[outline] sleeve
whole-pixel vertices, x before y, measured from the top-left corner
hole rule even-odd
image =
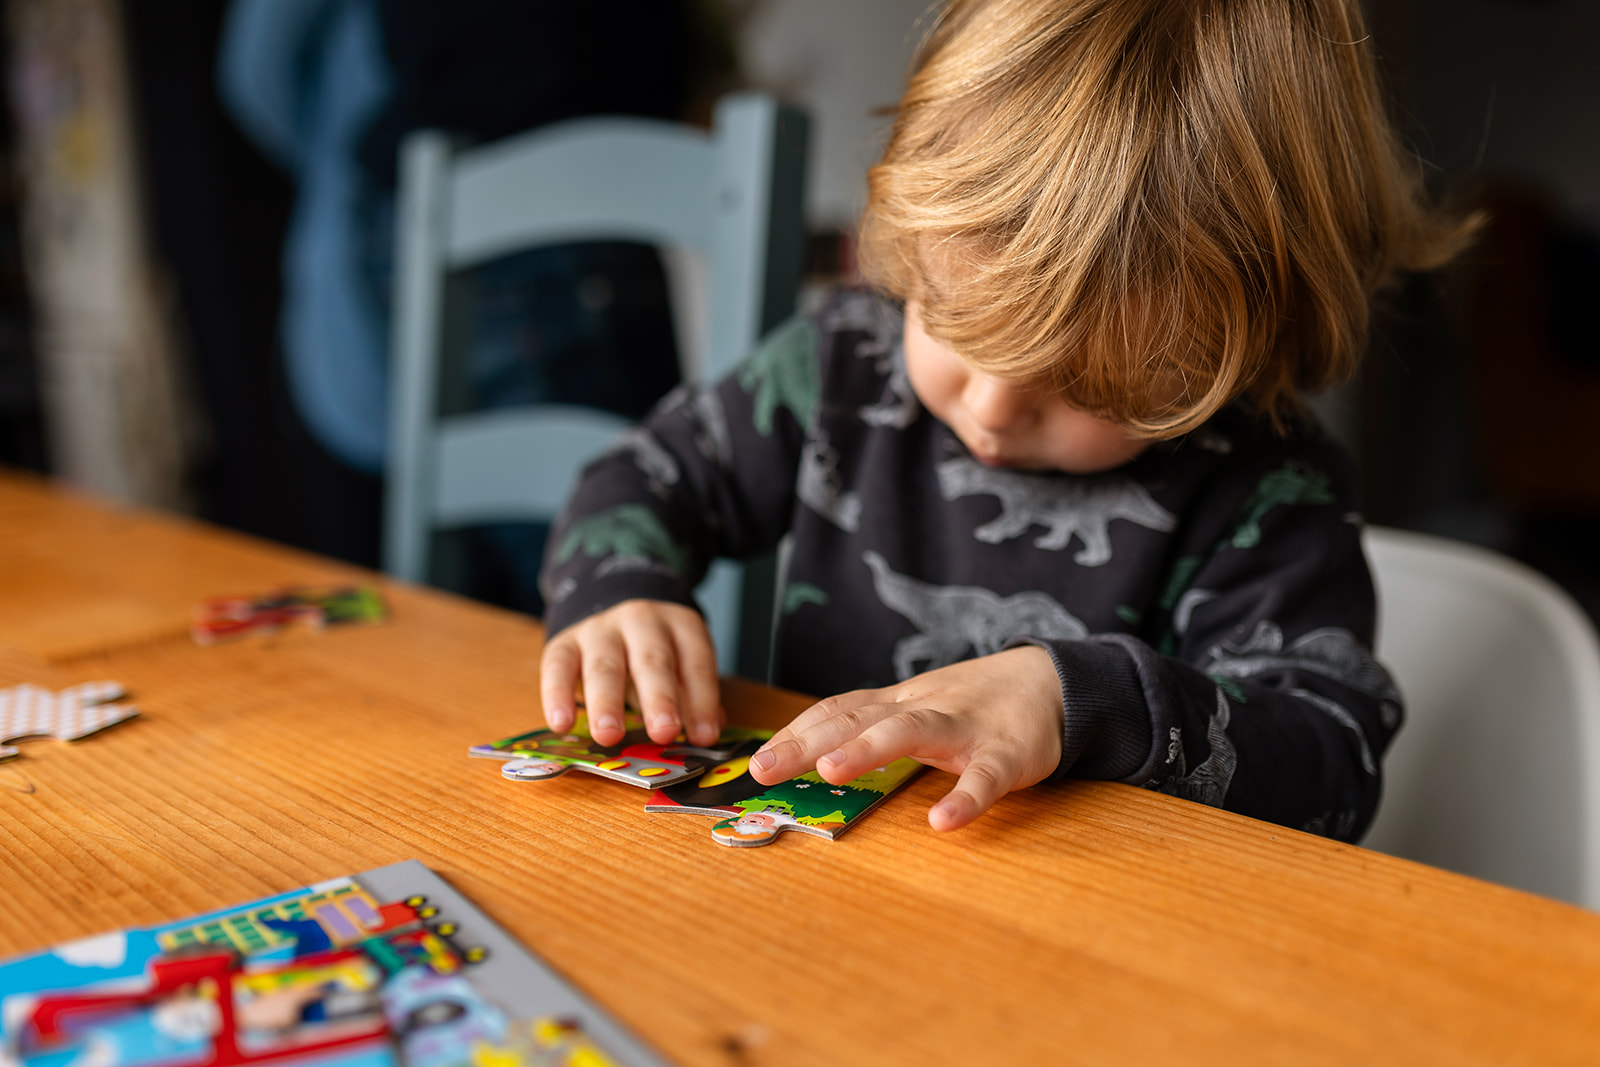
[[[650,598],[698,608],[692,593],[715,557],[750,558],[776,546],[790,525],[804,434],[818,402],[818,329],[810,318],[796,317],[773,331],[747,360],[712,388],[679,387],[639,426],[625,433],[618,443],[586,467],[572,496],[551,530],[540,583],[547,603],[546,626],[551,634],[627,599]]]
[[[1342,840],[1356,841],[1374,816],[1380,792],[1380,758],[1400,724],[1403,704],[1392,681],[1370,652],[1375,623],[1375,597],[1345,464],[1329,449],[1313,459],[1282,457],[1253,470],[1212,523],[1202,550],[1175,559],[1166,584],[1154,644],[1128,634],[1104,635],[1076,642],[1041,642],[1055,659],[1064,695],[1063,759],[1056,776],[1115,779]]]

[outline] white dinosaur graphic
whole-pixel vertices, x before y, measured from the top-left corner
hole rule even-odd
[[[855,353],[857,357],[877,360],[879,373],[887,373],[886,362],[891,354],[900,331],[899,318],[887,301],[868,291],[856,289],[844,291],[825,308],[821,317],[822,330],[828,334],[851,332],[864,334],[858,342]]]
[[[1076,534],[1084,545],[1073,560],[1083,566],[1100,566],[1113,558],[1108,523],[1121,518],[1155,531],[1170,531],[1176,527],[1176,518],[1158,504],[1140,484],[1124,477],[1079,478],[985,467],[970,457],[958,456],[937,465],[941,495],[947,500],[975,494],[997,495],[1003,508],[999,517],[973,531],[983,543],[1000,543],[1022,535],[1037,523],[1048,530],[1033,542],[1036,548],[1061,551]]]
[[[1174,608],[1172,619],[1173,631],[1179,636],[1186,634],[1193,612],[1199,606],[1216,598],[1217,594],[1210,590],[1191,588],[1183,593]]]
[[[607,456],[621,456],[631,452],[636,467],[646,476],[650,491],[661,498],[669,495],[670,487],[676,485],[682,476],[676,458],[644,427],[632,427],[622,433],[606,451]]]
[[[1237,679],[1286,670],[1299,670],[1326,678],[1378,699],[1384,723],[1398,722],[1401,696],[1390,675],[1353,634],[1337,627],[1312,630],[1285,647],[1281,627],[1269,620],[1261,620],[1243,645],[1224,643],[1212,647],[1201,670],[1210,675]],[[1379,772],[1366,735],[1352,713],[1329,697],[1299,688],[1288,692],[1326,714],[1357,736],[1363,768],[1374,777]]]
[[[697,450],[706,461],[723,468],[732,467],[732,444],[725,411],[720,395],[713,388],[698,388],[685,384],[677,387],[662,401],[662,410],[680,415],[690,423],[692,440]]]
[[[884,391],[877,403],[857,408],[857,416],[868,425],[898,429],[904,429],[916,420],[922,410],[920,402],[911,387],[899,341],[897,339],[890,354]]]
[[[1169,764],[1176,761],[1177,771],[1165,780],[1153,781],[1145,786],[1156,791],[1216,807],[1222,806],[1237,767],[1237,752],[1226,731],[1231,718],[1231,708],[1220,686],[1217,690],[1217,710],[1208,721],[1207,734],[1210,751],[1206,758],[1191,771],[1186,770],[1186,761],[1179,737],[1174,729],[1173,747],[1169,749]]]
[[[921,411],[921,406],[911,388],[904,364],[902,345],[903,319],[883,298],[867,292],[851,291],[840,297],[822,314],[823,329],[829,333],[860,332],[854,351],[855,358],[870,360],[876,372],[887,379],[884,391],[878,402],[858,407],[857,416],[870,426],[904,429],[913,422]]]
[[[799,499],[813,510],[844,530],[854,532],[859,529],[862,503],[859,493],[843,490],[838,468],[839,458],[837,452],[820,432],[807,440],[801,454],[797,477],[796,490]]]
[[[1270,620],[1261,620],[1243,645],[1224,642],[1210,648],[1207,661],[1200,668],[1204,673],[1234,678],[1248,678],[1265,672],[1298,669],[1336,681],[1378,699],[1399,703],[1400,695],[1390,675],[1353,634],[1341,628],[1321,628],[1307,632],[1286,647],[1281,628]]]
[[[552,585],[549,581],[542,577],[539,584],[541,593],[547,604],[556,605],[563,603],[577,591],[578,585],[577,580],[571,576],[567,576]]]
[[[1024,637],[1065,640],[1087,636],[1087,627],[1055,600],[1042,592],[1031,590],[1005,597],[981,587],[935,585],[892,571],[880,554],[868,550],[862,557],[872,573],[873,587],[881,603],[909,620],[919,632],[896,643],[894,665],[898,680],[966,659],[998,652],[1014,639]]]
[[[1370,776],[1377,777],[1378,767],[1365,735],[1355,717],[1344,707],[1328,697],[1302,688],[1296,688],[1286,691],[1291,695],[1322,711],[1355,735],[1358,741],[1363,768]]]

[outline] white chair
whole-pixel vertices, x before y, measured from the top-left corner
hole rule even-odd
[[[1379,591],[1378,655],[1394,675],[1406,699],[1407,719],[1385,761],[1385,793],[1375,823],[1362,843],[1367,847],[1577,904],[1600,909],[1600,649],[1592,624],[1567,594],[1533,570],[1488,550],[1426,535],[1369,527],[1365,541]]]
[[[651,241],[681,263],[684,253],[699,257],[704,351],[685,356],[685,379],[710,381],[733,367],[765,332],[794,311],[803,239],[802,200],[807,131],[806,116],[760,94],[734,94],[719,102],[711,132],[654,120],[608,117],[571,120],[482,147],[456,150],[445,135],[427,130],[408,137],[402,151],[396,242],[397,253],[385,562],[388,572],[418,582],[434,577],[434,531],[498,521],[550,520],[568,496],[581,466],[613,441],[627,421],[599,410],[572,406],[541,406],[442,416],[440,398],[450,380],[441,371],[449,277],[498,256],[525,248],[582,239]],[[770,571],[742,612],[739,568],[719,563],[698,593],[719,648],[720,668],[764,676],[765,639],[739,642],[740,615],[768,620],[760,600],[770,597]],[[674,307],[684,304],[681,286],[674,285]]]

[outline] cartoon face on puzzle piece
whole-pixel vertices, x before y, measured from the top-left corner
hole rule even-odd
[[[514,781],[538,781],[556,777],[572,769],[572,764],[552,760],[519,758],[506,761],[501,768],[502,777]]]
[[[718,843],[735,847],[752,847],[765,845],[774,840],[782,830],[799,825],[792,815],[774,811],[755,812],[747,812],[737,818],[727,819],[715,824],[712,829],[712,836]]]

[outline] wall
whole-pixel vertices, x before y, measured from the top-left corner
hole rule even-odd
[[[873,109],[892,106],[899,97],[929,0],[758,0],[742,27],[740,41],[746,75],[757,85],[806,107],[813,119],[807,217],[815,230],[850,226],[864,202],[864,172],[877,158],[888,119],[872,114]]]
[[[1556,191],[1568,209],[1600,224],[1600,2],[1581,0],[1375,0],[1373,14],[1374,30],[1400,98],[1413,122],[1421,151],[1443,172],[1514,176],[1535,180]]]

